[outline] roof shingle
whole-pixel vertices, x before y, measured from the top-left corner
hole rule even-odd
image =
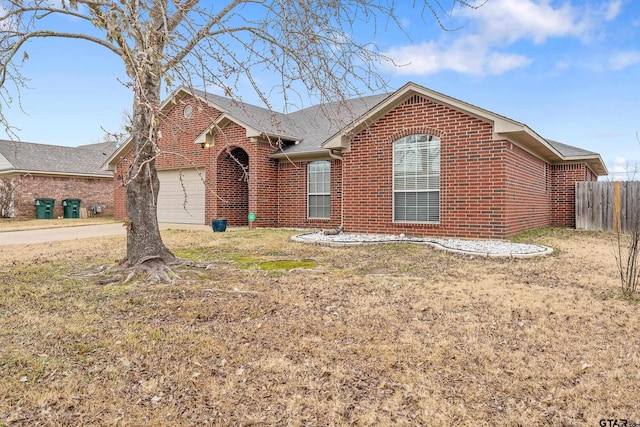
[[[93,144],[76,147],[68,147],[7,140],[0,140],[0,173],[4,172],[19,171],[47,173],[55,173],[81,175],[93,175],[112,176],[111,172],[102,170],[101,165],[116,150],[116,144],[112,142]]]
[[[585,156],[598,155],[598,153],[586,150],[556,141],[548,139],[545,140],[564,157],[581,157]]]

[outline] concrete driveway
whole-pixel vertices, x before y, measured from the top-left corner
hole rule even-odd
[[[87,225],[82,225],[70,227],[66,227],[0,232],[0,246],[19,244],[30,244],[43,243],[55,241],[92,238],[115,235],[126,235],[126,230],[121,223],[108,223],[110,224]],[[186,224],[160,224],[160,230],[173,229],[185,229],[203,231],[212,231],[211,226]]]

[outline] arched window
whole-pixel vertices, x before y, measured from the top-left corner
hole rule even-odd
[[[308,217],[315,219],[330,219],[330,168],[331,166],[329,161],[315,161],[308,164]]]
[[[393,149],[393,217],[395,222],[440,222],[440,139],[432,135],[417,134],[404,137],[394,142]]]

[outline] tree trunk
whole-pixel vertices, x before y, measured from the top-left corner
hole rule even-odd
[[[132,175],[128,181],[127,190],[127,239],[126,264],[130,266],[139,264],[149,259],[161,259],[166,262],[175,259],[173,255],[166,247],[161,239],[157,217],[157,198],[159,187],[159,182],[152,155],[149,151],[153,149],[152,144],[146,144],[133,165],[130,174]]]
[[[127,238],[126,265],[131,266],[139,265],[149,260],[161,261],[166,264],[177,259],[162,242],[157,219],[157,200],[160,185],[155,165],[155,157],[157,153],[157,143],[160,105],[160,78],[162,71],[163,38],[161,34],[157,33],[145,41],[137,41],[136,60],[127,68],[133,83],[134,99],[131,137],[132,135],[134,157],[127,181]],[[156,28],[160,28],[163,19],[156,10],[154,18]]]

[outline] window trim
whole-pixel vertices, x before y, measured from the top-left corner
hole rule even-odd
[[[400,224],[440,224],[441,220],[441,165],[440,152],[438,152],[438,184],[437,189],[396,190],[396,144],[413,142],[414,143],[422,142],[416,139],[420,137],[426,137],[428,140],[423,142],[437,142],[439,151],[441,146],[441,138],[431,134],[421,133],[418,133],[405,136],[396,140],[392,144],[392,222]],[[425,220],[415,220],[397,219],[396,206],[396,195],[401,193],[406,194],[433,193],[437,193],[437,201],[438,205],[437,220],[433,221]],[[428,180],[431,175],[436,175],[431,173],[428,169],[426,173]],[[427,152],[428,148],[424,147],[418,153]],[[427,217],[430,215],[427,211]]]
[[[307,166],[307,214],[306,212],[307,219],[314,220],[331,220],[331,162],[327,160],[319,160],[315,161],[309,162]],[[311,197],[328,197],[327,216],[311,216]],[[327,184],[327,191],[317,191],[311,192],[312,174],[318,174],[319,172],[328,174],[327,182],[323,184]],[[317,171],[312,171],[313,165],[323,165],[329,168],[327,170]]]

